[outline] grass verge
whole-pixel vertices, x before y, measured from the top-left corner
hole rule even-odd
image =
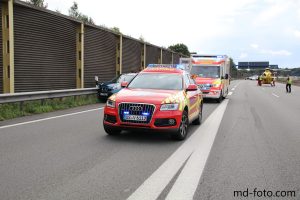
[[[0,104],[0,121],[16,118],[18,117],[31,115],[36,114],[49,112],[70,108],[76,107],[84,105],[93,104],[98,102],[97,96],[95,95],[84,95],[86,96],[69,97],[40,100],[14,103]]]

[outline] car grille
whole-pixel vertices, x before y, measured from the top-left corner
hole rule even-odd
[[[132,103],[120,103],[119,106],[119,114],[121,122],[129,123],[144,124],[149,124],[152,118],[155,108],[155,106],[151,104]],[[134,115],[143,116],[147,116],[147,119],[146,121],[131,120],[126,120],[122,117],[124,117],[124,112],[127,112],[128,115]],[[146,114],[147,112],[147,115]]]
[[[106,92],[111,91],[111,89],[105,86],[100,86],[100,89],[99,87],[100,92]]]

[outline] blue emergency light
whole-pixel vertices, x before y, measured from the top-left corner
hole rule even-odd
[[[171,68],[185,70],[185,65],[181,64],[148,64],[149,65],[146,67],[150,68]]]

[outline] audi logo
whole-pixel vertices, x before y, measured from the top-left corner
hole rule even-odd
[[[129,110],[134,111],[142,111],[143,107],[142,109],[142,106],[131,106],[130,105]]]

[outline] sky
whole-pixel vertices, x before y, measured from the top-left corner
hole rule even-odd
[[[278,64],[280,68],[289,68],[300,67],[300,0],[183,0],[125,0],[75,0],[78,4],[80,12],[87,15],[92,18],[97,25],[103,25],[107,27],[118,27],[122,33],[138,39],[142,36],[147,42],[164,47],[179,43],[187,45],[190,51],[200,54],[218,54],[227,55],[233,58],[236,63],[243,61],[268,61],[272,64]],[[68,14],[68,10],[72,5],[74,0],[45,0],[50,10],[58,10],[64,14]]]

